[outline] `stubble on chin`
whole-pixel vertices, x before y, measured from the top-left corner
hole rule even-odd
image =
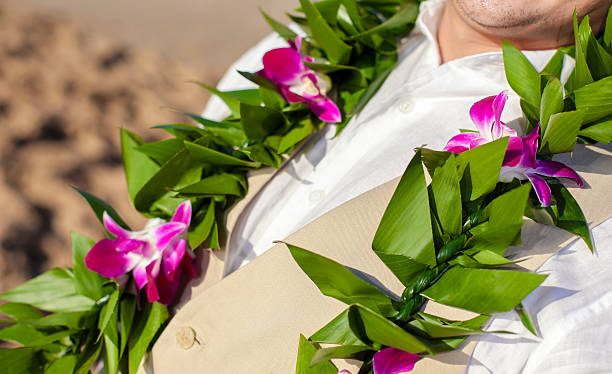
[[[475,24],[484,29],[512,29],[529,26],[537,23],[543,20],[544,15],[538,13],[536,9],[527,9],[517,6],[513,0],[508,1],[492,0],[452,0],[452,6],[455,6],[460,15],[468,22]]]

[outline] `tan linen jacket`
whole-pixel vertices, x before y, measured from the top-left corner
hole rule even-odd
[[[323,295],[297,265],[284,244],[277,244],[268,251],[237,271],[222,279],[223,252],[200,251],[200,265],[203,275],[189,285],[180,302],[175,315],[158,340],[146,365],[146,372],[158,374],[175,374],[178,369],[185,373],[295,373],[298,343],[300,333],[308,337],[328,322],[346,307],[343,303]],[[399,180],[395,179],[336,208],[285,239],[289,243],[314,251],[372,276],[395,294],[401,294],[403,286],[371,250],[371,243],[379,222]],[[578,145],[572,155],[564,155],[557,159],[573,167],[584,178],[586,188],[570,190],[582,207],[591,227],[612,216],[612,205],[609,195],[612,182],[612,146],[584,146]],[[522,237],[524,246],[509,249],[519,257],[527,259],[520,264],[527,269],[536,269],[551,255],[576,237],[562,230],[528,221],[524,227]],[[463,373],[476,341],[471,338],[460,350],[422,359],[415,367],[414,373]],[[264,170],[250,177],[250,194],[227,216],[230,230],[241,211],[258,192],[272,173]],[[467,319],[472,313],[429,302],[425,310],[453,319]],[[356,373],[358,369],[355,362],[339,360],[335,362],[340,369],[346,368]]]

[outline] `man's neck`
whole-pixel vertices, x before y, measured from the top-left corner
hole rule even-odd
[[[547,25],[543,28],[539,28],[538,25],[529,25],[515,29],[496,29],[488,30],[472,21],[455,6],[452,1],[447,1],[442,12],[438,34],[438,41],[442,63],[463,57],[481,53],[501,51],[502,40],[508,41],[521,50],[539,50],[554,49],[561,46],[573,44],[572,25]],[[591,15],[591,23],[596,34],[602,29],[604,21],[604,12],[599,9]]]

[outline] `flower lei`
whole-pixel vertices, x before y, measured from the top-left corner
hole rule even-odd
[[[335,123],[338,133],[362,109],[384,81],[397,62],[397,39],[411,30],[417,15],[419,0],[361,1],[352,0],[312,2],[301,0],[300,16],[290,16],[306,33],[303,38],[263,13],[268,22],[291,45],[265,53],[262,72],[240,72],[259,88],[225,92],[200,84],[225,102],[232,113],[220,122],[185,113],[199,124],[169,124],[156,126],[174,137],[148,144],[135,134],[121,129],[121,143],[129,195],[136,209],[151,220],[142,231],[132,231],[113,208],[93,195],[80,191],[106,229],[108,238],[95,242],[73,233],[74,268],[53,269],[0,296],[9,303],[0,306],[0,312],[9,317],[0,331],[0,339],[15,342],[20,348],[0,349],[0,359],[5,365],[33,372],[87,372],[101,355],[106,373],[135,372],[169,317],[166,306],[172,302],[182,281],[195,277],[192,249],[201,246],[220,249],[224,235],[224,212],[247,193],[246,171],[266,166],[280,167],[283,155],[292,153],[300,142],[329,123]],[[582,180],[570,169],[549,159],[552,154],[569,151],[576,142],[608,142],[612,140],[610,100],[601,95],[611,90],[612,26],[608,26],[601,41],[592,36],[587,17],[576,29],[576,48],[560,50],[542,72],[536,72],[522,54],[511,45],[503,45],[506,71],[511,87],[522,97],[521,104],[527,118],[526,137],[519,137],[498,120],[506,97],[504,93],[476,103],[473,118],[479,132],[453,137],[444,152],[422,149],[418,150],[387,209],[374,240],[373,249],[407,287],[400,300],[391,299],[374,287],[348,273],[342,265],[290,245],[292,256],[315,283],[319,284],[308,270],[313,263],[330,269],[329,275],[357,285],[356,292],[367,292],[372,301],[353,305],[309,339],[301,338],[297,369],[307,373],[311,365],[336,374],[328,359],[358,355],[364,359],[364,369],[378,374],[410,370],[421,356],[456,348],[470,334],[477,333],[489,314],[515,308],[529,327],[529,317],[519,304],[522,298],[541,283],[543,276],[496,268],[509,263],[502,255],[519,234],[524,212],[534,217],[546,214],[555,225],[579,235],[590,245],[588,227],[573,197],[554,177]],[[451,292],[467,273],[476,280],[494,274],[501,287],[499,294],[478,295],[496,301],[486,308],[479,304],[463,305],[460,296]],[[482,315],[470,321],[449,321],[419,311],[426,298],[476,311]],[[564,53],[576,57],[576,69],[565,86],[559,82]],[[410,224],[413,211],[418,211],[430,225]],[[433,182],[426,186],[421,162],[427,166]],[[332,329],[342,329],[347,333],[342,340],[332,338]],[[319,348],[318,343],[333,343],[333,348]],[[356,329],[353,321],[360,321],[366,329]],[[415,246],[414,237],[426,238]],[[532,181],[537,195],[530,195],[531,185]]]

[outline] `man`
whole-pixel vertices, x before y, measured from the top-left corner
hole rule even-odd
[[[250,195],[230,220],[231,231],[223,266],[226,278],[216,283],[212,265],[203,286],[193,287],[189,302],[181,308],[156,345],[153,355],[155,373],[169,372],[177,362],[202,372],[286,373],[294,369],[298,334],[311,335],[343,309],[341,304],[320,295],[279,244],[269,251],[273,241],[288,237],[287,241],[316,251],[372,276],[393,292],[402,292],[398,282],[368,249],[373,232],[396,182],[386,183],[400,176],[413,155],[413,149],[424,144],[438,150],[461,128],[474,128],[467,114],[472,103],[510,88],[506,81],[500,49],[503,38],[523,50],[536,68],[541,70],[557,47],[573,42],[572,14],[575,7],[580,18],[589,12],[594,31],[601,30],[611,0],[543,1],[430,0],[423,3],[414,31],[402,41],[397,66],[380,90],[360,114],[335,138],[332,126],[314,136],[270,178],[255,176],[251,181]],[[588,195],[576,192],[591,224],[598,224],[611,215],[610,201],[604,194],[610,169],[609,154],[594,155],[592,149],[579,147],[569,165],[581,172],[592,188]],[[531,340],[513,351],[523,340],[514,340],[510,346],[498,341],[485,348],[486,357],[478,356],[472,362],[472,369],[496,372],[520,372],[527,366],[536,373],[542,367],[561,373],[562,369],[548,362],[546,353],[538,355],[540,362],[529,362],[530,352],[541,346]],[[236,89],[250,87],[234,70],[258,71],[263,53],[284,44],[278,37],[269,37],[241,58],[219,84],[220,89]],[[540,249],[549,254],[569,238],[558,230],[534,224],[526,228],[525,248],[527,252]],[[584,350],[573,350],[573,373],[610,369],[610,355],[595,355],[597,362],[581,362],[582,355],[600,343],[611,343],[599,334],[584,334],[579,337]],[[464,372],[471,351],[465,347],[463,352],[420,361],[415,371]],[[512,94],[502,119],[519,127],[521,114],[517,96]],[[561,340],[565,333],[542,322],[539,326],[545,342]],[[606,288],[592,295],[595,309],[611,311]],[[225,108],[212,99],[203,115],[218,119],[223,117]],[[570,298],[543,290],[549,300],[570,300],[569,308],[580,309],[583,298],[573,305]],[[612,230],[612,221],[606,221],[595,236],[596,244]],[[601,256],[584,260],[612,263],[612,259],[604,256],[606,248],[599,248]],[[539,312],[551,303],[536,305],[537,297],[531,311],[540,323]],[[450,315],[460,318],[460,311],[453,310]],[[494,358],[512,357],[511,363]],[[610,322],[599,330],[610,331]],[[592,158],[602,169],[593,168]],[[602,281],[610,281],[602,271]],[[590,255],[583,253],[577,260]]]

